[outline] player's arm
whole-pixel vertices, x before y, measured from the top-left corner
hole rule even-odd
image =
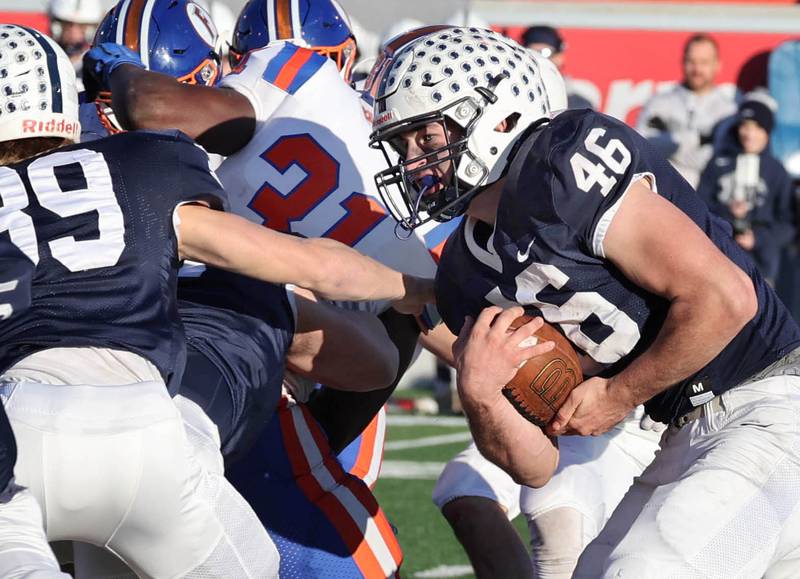
[[[608,390],[611,395],[626,398],[631,407],[644,402],[660,392],[692,375],[718,355],[756,313],[758,306],[754,285],[748,275],[722,253],[695,223],[671,203],[651,190],[643,180],[631,186],[607,232],[603,246],[607,258],[617,266],[628,279],[644,289],[667,299],[670,303],[666,319],[653,344],[625,369],[610,380]]]
[[[323,238],[305,239],[274,231],[235,215],[213,210],[203,205],[188,204],[177,207],[179,223],[179,254],[182,259],[190,259],[267,282],[292,284],[309,289],[321,297],[333,300],[394,300],[399,307],[412,311],[434,299],[432,280],[426,280],[395,271],[334,240]]]
[[[338,454],[364,430],[384,405],[411,363],[420,331],[419,325],[413,316],[401,314],[392,308],[378,316],[399,356],[398,370],[392,383],[387,388],[360,393],[324,388],[319,391],[308,401],[307,405],[312,414],[327,434],[330,446],[334,453]]]
[[[441,323],[434,328],[426,333],[420,335],[419,341],[422,346],[441,360],[452,367],[455,367],[455,361],[453,353],[453,346],[457,338],[448,328],[444,323]]]
[[[294,292],[297,311],[297,321],[294,336],[287,355],[287,367],[293,371],[333,388],[354,391],[367,391],[385,388],[394,381],[398,368],[398,352],[377,317],[365,312],[343,310],[317,301],[314,295],[307,290],[296,288]]]
[[[501,392],[504,385],[510,382],[523,362],[552,349],[553,342],[543,342],[531,347],[524,348],[519,345],[543,325],[540,317],[512,332],[508,330],[510,323],[525,312],[519,307],[503,310],[494,306],[483,310],[475,320],[467,319],[453,347],[457,371],[457,387],[464,411],[467,417],[472,435],[481,454],[510,474],[517,483],[535,487],[543,486],[553,474],[558,462],[558,449],[539,427],[531,423],[515,410]]]
[[[226,155],[233,154],[248,143],[255,129],[255,114],[249,100],[235,91],[182,83],[167,75],[146,70],[131,64],[124,64],[115,68],[109,75],[109,86],[112,96],[112,110],[125,129],[155,129],[176,128],[190,136],[210,152]]]

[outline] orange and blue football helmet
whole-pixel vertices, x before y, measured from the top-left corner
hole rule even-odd
[[[217,29],[206,9],[192,0],[121,0],[105,17],[99,26],[93,42],[94,46],[106,42],[111,42],[127,46],[139,55],[146,69],[171,75],[180,82],[210,86],[216,85],[221,76],[220,43]]]
[[[344,79],[349,83],[352,68],[356,58],[357,48],[349,17],[335,0],[249,0],[240,13],[235,27],[229,56],[231,66],[235,68],[244,55],[249,51],[263,47],[275,40],[290,40],[332,59],[337,65]]]

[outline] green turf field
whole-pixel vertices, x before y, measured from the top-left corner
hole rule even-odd
[[[404,577],[474,577],[467,557],[452,534],[449,526],[431,501],[431,493],[438,474],[446,462],[468,444],[469,434],[464,418],[453,417],[422,417],[390,415],[382,473],[374,492],[390,521],[398,530],[398,537],[406,557],[400,574]],[[521,520],[515,521],[519,530]]]

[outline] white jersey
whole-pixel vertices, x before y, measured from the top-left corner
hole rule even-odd
[[[249,99],[255,111],[257,123],[254,135],[249,144],[221,164],[218,174],[229,196],[232,211],[252,220],[278,230],[308,237],[327,237],[337,239],[399,271],[431,277],[437,264],[425,244],[425,234],[419,231],[406,240],[398,239],[395,233],[396,224],[381,203],[374,181],[374,174],[387,167],[382,153],[369,147],[370,124],[365,117],[359,94],[343,82],[334,63],[328,58],[288,42],[276,42],[246,55],[246,60],[222,81],[222,86],[233,89]],[[432,248],[439,243],[428,240]]]

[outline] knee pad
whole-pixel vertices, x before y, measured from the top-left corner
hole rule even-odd
[[[587,542],[585,535],[586,522],[583,514],[574,508],[568,507],[557,507],[529,519],[528,524],[531,537],[532,560],[536,579],[567,579],[571,577],[581,553]]]

